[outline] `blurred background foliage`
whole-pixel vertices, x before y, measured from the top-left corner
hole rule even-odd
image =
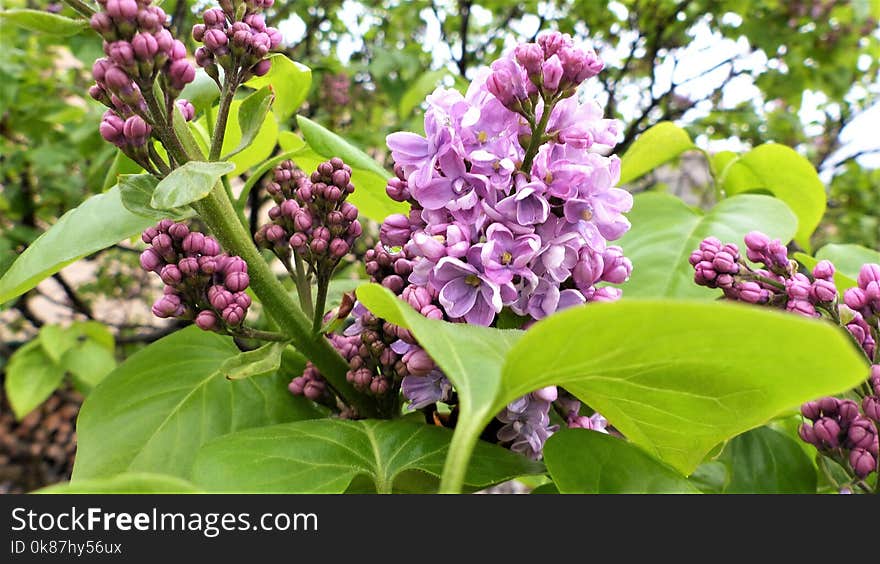
[[[319,0],[299,2],[276,1],[266,18],[283,33],[285,54],[313,69],[312,87],[302,113],[336,131],[388,165],[384,136],[399,129],[422,131],[423,98],[439,84],[463,89],[480,68],[520,41],[532,41],[541,30],[558,29],[592,44],[606,62],[606,69],[582,94],[597,98],[623,124],[617,153],[622,154],[642,132],[660,121],[676,121],[703,149],[741,151],[772,140],[795,148],[819,170],[830,198],[827,214],[813,238],[814,249],[831,242],[855,243],[880,249],[880,145],[873,133],[880,121],[880,0],[557,0],[513,2],[506,0]],[[0,273],[32,241],[66,211],[113,183],[115,149],[100,138],[97,127],[104,108],[86,96],[92,63],[102,52],[99,38],[89,31],[70,37],[42,35],[0,22]],[[86,259],[86,274],[73,277],[67,268],[12,303],[0,305],[0,370],[11,355],[44,327],[73,320],[103,322],[114,335],[117,358],[176,329],[149,319],[147,280],[137,268],[137,247],[130,241]],[[711,189],[702,156],[641,179],[632,189],[668,189],[683,178],[700,203]],[[205,0],[163,0],[177,35],[194,47],[188,31],[209,2]],[[65,4],[26,0],[4,0],[0,8],[30,8],[76,16]],[[106,304],[131,303],[132,307],[110,307]]]

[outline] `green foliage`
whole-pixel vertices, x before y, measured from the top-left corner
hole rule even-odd
[[[543,451],[546,465],[556,487],[560,493],[656,493],[699,493],[696,487],[675,470],[653,458],[641,449],[623,440],[598,432],[580,429],[571,429],[555,433],[546,443]]]
[[[224,436],[207,443],[200,449],[193,473],[195,483],[209,491],[279,493],[343,493],[357,476],[367,477],[373,492],[386,493],[401,491],[425,493],[437,488],[437,480],[420,479],[416,490],[412,491],[413,475],[425,473],[435,478],[440,476],[452,432],[443,428],[402,421],[374,421],[317,420],[263,427]],[[482,488],[520,475],[542,473],[543,466],[495,445],[482,443],[475,451],[464,483],[472,489]]]
[[[669,122],[661,122],[642,133],[622,157],[620,184],[626,184],[640,177],[654,169],[676,158],[686,151],[696,148],[686,131]]]
[[[630,440],[683,473],[690,473],[714,446],[783,413],[812,398],[847,390],[864,379],[867,369],[864,358],[836,328],[822,323],[736,304],[633,300],[571,309],[543,320],[517,339],[519,333],[427,320],[380,286],[370,285],[358,288],[358,297],[373,313],[410,329],[423,347],[435,358],[460,394],[461,410],[456,431],[461,447],[452,449],[446,471],[456,472],[455,465],[466,465],[467,453],[486,424],[511,400],[546,385],[561,385],[601,413]],[[763,355],[768,341],[774,343],[776,358],[783,366],[809,356],[811,363],[798,373],[780,373],[752,362]],[[582,338],[588,329],[590,338]]]
[[[216,162],[190,161],[177,168],[159,182],[153,193],[150,205],[155,209],[166,209],[170,210],[196,202],[208,196],[221,177],[235,170],[236,166],[231,162],[224,161]]]
[[[243,352],[235,356],[227,358],[219,368],[219,372],[230,380],[238,380],[246,378],[261,376],[277,372],[281,364],[282,355],[287,343],[273,342],[251,351]]]
[[[304,399],[292,397],[286,390],[287,380],[281,375],[230,381],[221,369],[225,361],[240,354],[230,339],[191,327],[164,338],[134,354],[98,386],[83,404],[78,421],[78,450],[74,472],[74,481],[107,477],[126,472],[157,472],[185,478],[189,477],[198,447],[212,438],[235,431],[318,416],[320,412]]]
[[[311,83],[311,69],[301,64],[291,60],[283,54],[278,53],[271,55],[272,65],[269,72],[264,76],[251,78],[245,85],[251,88],[260,89],[270,86],[276,97],[276,102],[273,107],[274,112],[279,120],[285,120],[299,108],[307,96]]]
[[[719,493],[815,493],[817,484],[816,467],[797,442],[779,432],[766,427],[762,427],[748,432],[735,438],[727,444],[718,460],[726,468],[726,477],[723,488]]]
[[[0,279],[0,304],[26,292],[65,266],[85,256],[115,244],[124,239],[139,233],[154,223],[153,219],[131,213],[122,203],[118,186],[104,193],[92,196],[81,205],[69,211],[24,251]]]
[[[44,350],[38,339],[34,339],[15,352],[10,359],[6,368],[5,391],[11,407],[17,418],[21,419],[40,404],[59,387],[63,379],[65,372],[63,368],[54,362]]]
[[[717,298],[720,292],[697,286],[693,281],[694,271],[687,259],[705,237],[714,236],[726,242],[741,244],[743,237],[752,230],[758,230],[786,242],[793,237],[797,228],[797,219],[783,202],[768,196],[744,194],[725,199],[705,213],[687,206],[682,200],[667,194],[651,192],[636,195],[632,212],[627,215],[633,226],[618,242],[634,266],[631,279],[623,285],[625,297],[665,297],[709,300]]]
[[[274,119],[269,117],[269,111],[275,99],[271,87],[267,86],[259,89],[244,99],[238,109],[238,122],[241,132],[241,140],[238,147],[222,158],[226,161],[232,156],[237,154],[249,147],[257,136],[263,126],[264,121],[268,119]]]
[[[164,209],[158,210],[151,204],[160,180],[149,174],[124,174],[118,176],[118,183],[122,204],[126,209],[134,214],[153,219],[157,221],[169,217],[177,220],[192,217],[196,212],[189,206],[183,206],[172,209]]]
[[[74,19],[44,11],[25,9],[11,9],[0,11],[0,20],[28,30],[59,36],[66,36],[75,35],[89,29],[88,22],[81,19]]]

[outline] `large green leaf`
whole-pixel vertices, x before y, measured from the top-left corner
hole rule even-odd
[[[620,184],[626,184],[640,177],[654,169],[674,159],[684,152],[696,148],[686,131],[670,122],[660,122],[642,133],[629,148],[621,159],[621,171]]]
[[[226,160],[247,148],[257,136],[265,120],[273,118],[268,115],[275,98],[271,87],[265,86],[245,98],[239,106],[237,119],[241,134],[240,144],[222,159]]]
[[[524,333],[427,320],[380,285],[364,285],[357,290],[358,299],[377,316],[410,329],[455,385],[462,405],[449,461],[450,489],[455,489],[456,477],[481,431],[507,403],[531,391],[549,385],[562,385],[607,417],[629,439],[682,472],[689,473],[715,445],[765,422],[805,401],[849,389],[865,378],[867,367],[862,356],[839,330],[822,322],[739,304],[663,301],[625,301],[612,304],[592,304],[555,314]],[[773,343],[773,364],[755,361],[766,357],[767,343]],[[799,366],[799,370],[781,371],[778,366]]]
[[[410,488],[398,483],[398,478],[411,485],[413,472],[426,473],[435,477],[440,476],[452,432],[443,428],[412,422],[367,420],[353,421],[325,419],[292,423],[249,430],[221,437],[203,446],[198,455],[193,474],[195,483],[206,490],[223,492],[338,493],[346,491],[357,476],[368,477],[374,492],[385,493]],[[479,443],[464,483],[472,488],[481,488],[521,475],[543,472],[543,465],[489,443]],[[436,487],[436,480],[421,480],[421,487]]]
[[[228,160],[235,165],[235,175],[240,175],[269,158],[276,146],[278,135],[278,122],[274,119],[264,119],[252,141],[246,148],[231,156]],[[234,100],[231,104],[221,151],[221,155],[226,155],[238,149],[242,142],[242,130],[239,120],[240,110],[244,100]],[[212,123],[216,124],[218,108],[215,106],[209,110],[212,116]],[[203,115],[195,124],[208,130],[206,119]]]
[[[134,214],[125,208],[121,201],[119,187],[113,187],[107,192],[90,197],[78,207],[65,213],[53,226],[26,249],[0,279],[0,304],[26,292],[34,287],[42,280],[57,272],[67,265],[85,256],[115,244],[142,231],[154,223],[153,219]]]
[[[759,188],[767,190],[786,203],[794,213],[798,220],[798,225],[795,240],[809,250],[809,239],[824,214],[826,207],[826,196],[825,189],[816,171],[809,161],[787,146],[773,143],[767,143],[757,147],[727,166],[721,180],[727,194],[732,195],[747,190]]]
[[[180,98],[185,99],[192,103],[198,113],[211,106],[220,96],[220,91],[217,85],[211,77],[201,68],[197,69],[195,79],[184,87],[180,94]]]
[[[66,36],[75,35],[89,29],[88,22],[82,19],[74,19],[41,10],[21,9],[0,10],[0,20],[4,21],[25,29],[60,36]]]
[[[399,103],[399,115],[404,119],[409,118],[416,107],[424,101],[426,96],[432,92],[435,88],[450,72],[446,69],[438,69],[438,70],[427,72],[422,74],[413,82],[402,96]]]
[[[178,477],[151,473],[125,473],[105,478],[82,480],[57,484],[35,491],[38,494],[169,494],[201,493],[194,485]]]
[[[781,433],[765,426],[740,435],[728,443],[718,460],[726,466],[728,474],[723,493],[815,493],[817,485],[816,467],[798,443]]]
[[[671,195],[651,192],[637,195],[629,217],[633,228],[618,242],[634,266],[631,279],[622,286],[625,297],[667,297],[712,300],[720,293],[697,285],[693,281],[694,271],[687,259],[705,237],[714,236],[725,242],[737,243],[741,249],[743,237],[750,231],[759,230],[786,243],[793,237],[797,228],[797,220],[783,202],[768,196],[745,194],[723,200],[705,214],[688,206],[679,199]]]
[[[336,134],[317,123],[303,116],[297,116],[297,123],[302,131],[305,140],[314,151],[325,158],[338,157],[342,159],[351,167],[370,171],[384,178],[390,178],[389,173],[364,152]]]
[[[544,449],[544,459],[551,477],[560,493],[699,493],[696,487],[674,469],[657,460],[639,448],[621,439],[598,432],[580,429],[571,429],[555,433],[546,443]]]
[[[286,57],[285,55],[278,53],[270,56],[272,65],[268,73],[261,77],[255,77],[246,82],[246,86],[256,89],[271,86],[275,93],[277,100],[274,106],[274,112],[280,121],[284,121],[295,112],[307,97],[312,80],[311,69]]]
[[[240,353],[230,338],[202,331],[193,326],[164,338],[133,355],[99,384],[84,403],[78,421],[78,450],[73,476],[75,481],[109,476],[125,472],[158,472],[187,478],[199,446],[212,438],[238,430],[319,416],[319,412],[306,400],[292,397],[286,390],[288,379],[280,375],[236,381],[228,381],[220,369],[224,361]]]
[[[43,348],[39,338],[32,340],[17,350],[10,358],[7,366],[4,384],[6,393],[13,412],[19,420],[38,406],[56,390],[62,382],[65,371],[48,356]]]
[[[224,161],[216,162],[190,161],[176,169],[160,181],[154,190],[150,204],[153,208],[172,210],[199,201],[207,196],[223,175],[227,174],[236,168],[233,163]]]
[[[560,384],[606,417],[624,436],[687,475],[715,445],[763,424],[813,398],[845,391],[860,383],[868,373],[864,358],[841,330],[824,322],[735,303],[714,303],[626,300],[612,304],[593,304],[556,314],[532,327],[508,354],[502,378],[504,394],[497,405],[544,385]],[[765,362],[768,343],[773,345],[773,363]]]
[[[86,339],[67,350],[60,363],[62,367],[73,375],[76,383],[83,392],[87,393],[116,368],[117,364],[113,351],[107,349],[91,339]]]

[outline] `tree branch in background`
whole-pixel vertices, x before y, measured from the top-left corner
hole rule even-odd
[[[94,320],[94,316],[90,308],[80,297],[75,290],[64,278],[60,272],[53,274],[53,279],[57,282],[69,300],[73,310],[83,315],[90,320]]]

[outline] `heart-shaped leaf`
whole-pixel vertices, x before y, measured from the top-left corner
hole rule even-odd
[[[737,436],[727,444],[718,460],[726,466],[728,476],[722,493],[815,493],[817,486],[816,467],[798,443],[781,433],[765,426]]]
[[[118,181],[122,203],[130,212],[158,221],[165,218],[171,218],[177,220],[189,218],[195,215],[195,211],[189,206],[165,210],[158,210],[152,207],[151,202],[159,180],[150,174],[136,174],[134,175],[119,175]]]
[[[21,419],[47,399],[60,386],[66,371],[51,359],[44,350],[39,338],[32,340],[20,348],[10,357],[5,376],[4,387],[11,407],[17,419]]]
[[[346,491],[357,476],[367,477],[376,493],[389,493],[400,489],[399,479],[415,472],[440,476],[452,432],[444,428],[402,421],[359,420],[355,421],[325,419],[262,427],[221,437],[203,446],[199,452],[193,473],[195,483],[208,491],[231,492],[320,493],[340,493]],[[480,442],[475,451],[464,483],[472,489],[482,488],[521,475],[544,472],[543,465],[494,445]],[[423,487],[436,487],[436,481],[420,481]],[[414,480],[405,479],[410,486]]]

